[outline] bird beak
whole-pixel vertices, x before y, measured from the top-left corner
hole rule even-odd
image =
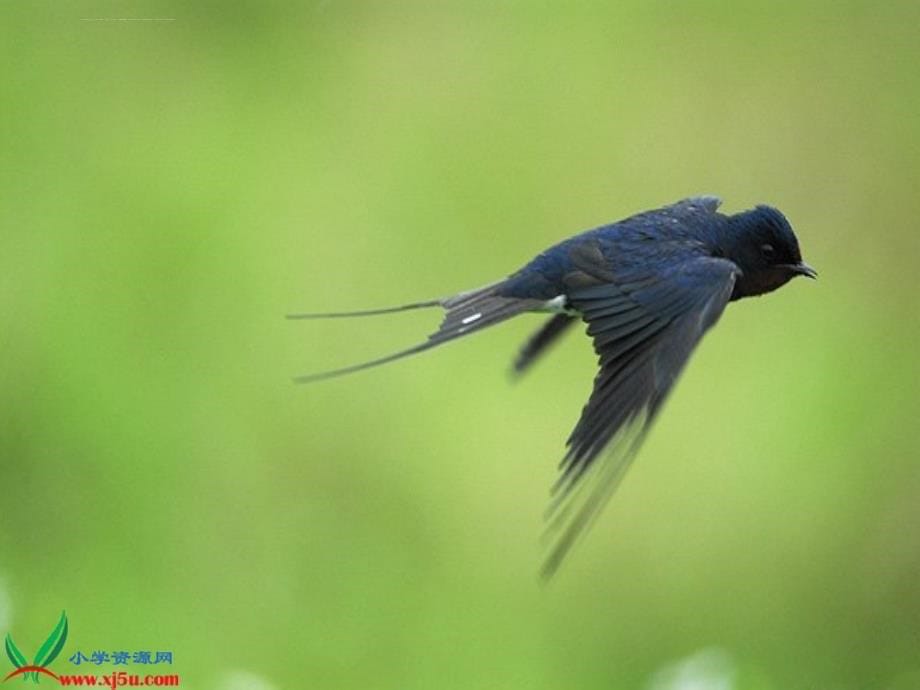
[[[796,264],[787,265],[786,268],[792,272],[793,274],[800,275],[813,279],[817,279],[817,271],[809,265],[803,261]]]

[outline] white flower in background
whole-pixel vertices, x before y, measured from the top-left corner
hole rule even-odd
[[[277,690],[275,686],[267,680],[255,674],[246,671],[236,670],[226,674],[216,686],[216,690]]]
[[[733,690],[735,671],[729,654],[721,648],[712,647],[704,649],[661,669],[654,674],[649,685],[649,690]]]
[[[8,593],[5,582],[1,577],[0,580],[0,631],[8,631],[11,627],[13,615],[11,598]]]

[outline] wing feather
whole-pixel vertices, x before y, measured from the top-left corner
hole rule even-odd
[[[541,355],[553,344],[558,341],[559,337],[567,331],[575,321],[577,317],[564,313],[558,313],[550,317],[541,328],[531,335],[519,352],[513,364],[513,372],[517,375],[523,374],[535,361]]]
[[[568,440],[549,512],[548,533],[554,539],[542,571],[545,578],[552,575],[581,534],[587,529],[615,489],[632,460],[685,363],[705,331],[717,321],[730,298],[738,270],[731,261],[703,256],[677,266],[664,277],[642,276],[628,282],[593,286],[569,295],[569,304],[581,313],[599,358],[599,369],[590,398]]]

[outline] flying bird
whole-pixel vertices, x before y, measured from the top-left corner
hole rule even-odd
[[[512,365],[521,374],[578,320],[584,321],[600,363],[593,389],[568,440],[549,510],[547,532],[551,544],[541,572],[547,578],[557,570],[565,555],[598,514],[630,464],[678,376],[703,334],[714,325],[729,302],[774,291],[796,276],[817,277],[816,271],[802,260],[797,239],[787,219],[777,209],[764,205],[732,215],[719,214],[720,199],[701,195],[581,233],[552,246],[504,280],[447,297],[387,308],[351,312],[292,314],[287,318],[298,319],[370,316],[438,306],[446,311],[440,327],[421,344],[385,357],[339,369],[298,377],[295,381],[305,383],[344,375],[397,360],[476,332],[526,312],[549,313],[548,319],[523,345]]]

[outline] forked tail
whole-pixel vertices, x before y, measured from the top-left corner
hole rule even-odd
[[[526,311],[537,309],[544,303],[540,300],[508,297],[497,294],[504,281],[442,299],[432,300],[387,308],[349,312],[290,314],[287,318],[296,319],[336,318],[369,316],[439,306],[447,311],[437,331],[430,335],[427,340],[413,347],[380,358],[338,369],[295,377],[294,381],[298,383],[308,383],[352,373],[385,364],[421,352],[503,321]]]

